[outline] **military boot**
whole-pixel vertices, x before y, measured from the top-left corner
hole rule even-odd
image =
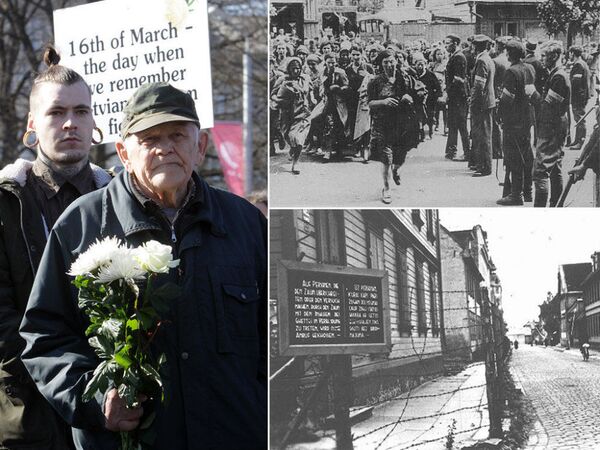
[[[523,196],[519,195],[510,194],[496,201],[497,204],[503,206],[519,206],[523,205]]]

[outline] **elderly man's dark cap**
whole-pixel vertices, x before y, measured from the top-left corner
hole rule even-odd
[[[452,34],[450,34],[446,36],[446,39],[449,39],[454,42],[459,43],[460,43],[461,40],[460,37],[457,36]]]
[[[149,83],[141,86],[128,101],[123,111],[124,115],[121,125],[121,135],[124,139],[130,134],[140,132],[165,122],[184,121],[194,122],[200,128],[200,124],[193,98],[187,93],[175,88],[167,83]]]

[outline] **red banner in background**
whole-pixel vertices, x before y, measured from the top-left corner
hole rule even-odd
[[[214,126],[211,131],[213,140],[216,148],[223,171],[226,183],[230,191],[240,196],[244,196],[245,181],[244,178],[244,158],[243,135],[243,127],[241,122],[235,122],[215,121]]]

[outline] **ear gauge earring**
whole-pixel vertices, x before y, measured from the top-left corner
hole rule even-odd
[[[99,139],[97,140],[96,141],[92,135],[92,143],[95,145],[99,145],[103,140],[103,133],[101,129],[97,127],[95,127],[94,130],[95,132],[96,130],[99,135]]]
[[[28,129],[24,134],[22,140],[24,146],[28,148],[33,149],[38,145],[39,141],[37,136],[34,130]],[[30,139],[33,134],[34,138],[34,142],[30,142]]]

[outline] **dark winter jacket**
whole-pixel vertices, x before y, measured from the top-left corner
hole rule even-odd
[[[29,190],[24,188],[28,173],[32,167],[32,162],[20,159],[0,171],[0,448],[54,449],[67,448],[71,430],[58,417],[36,388],[20,359],[25,343],[17,332],[25,310],[35,275],[46,241],[47,232],[41,212]],[[107,184],[111,178],[109,174],[93,165],[94,176],[97,188]]]
[[[73,260],[99,238],[114,235],[133,247],[153,239],[172,246],[175,258],[181,260],[179,267],[158,279],[156,285],[169,279],[182,287],[182,295],[172,303],[164,325],[153,342],[155,351],[166,354],[167,362],[161,373],[165,386],[165,403],[144,404],[144,410],[155,410],[156,449],[266,449],[266,355],[267,350],[266,307],[266,221],[259,210],[240,197],[214,189],[194,174],[197,193],[177,217],[173,229],[159,211],[141,204],[133,195],[128,173],[121,173],[105,188],[82,197],[67,209],[51,231],[21,327],[21,333],[27,344],[22,358],[42,393],[72,426],[78,447],[82,449],[117,449],[119,435],[105,430],[101,397],[84,404],[81,399],[84,388],[99,362],[84,336],[88,322],[77,306],[77,293],[66,274]]]

